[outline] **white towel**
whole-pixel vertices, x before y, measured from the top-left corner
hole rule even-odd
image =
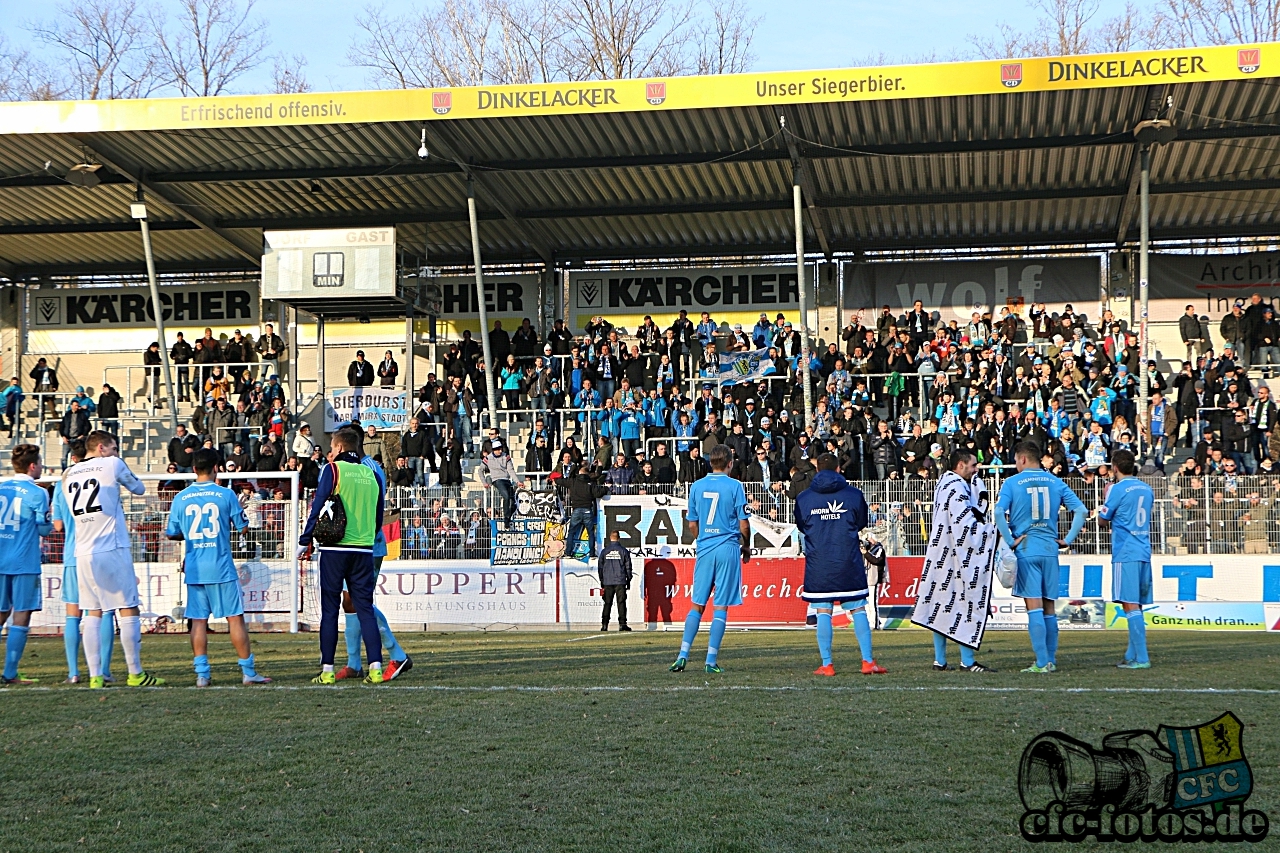
[[[947,472],[940,480],[935,494],[932,529],[911,622],[941,634],[965,646],[975,649],[980,647],[988,615],[993,569],[999,538],[995,525],[986,518],[989,505],[980,479],[970,484],[953,472]]]

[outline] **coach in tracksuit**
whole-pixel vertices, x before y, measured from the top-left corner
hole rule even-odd
[[[610,534],[610,541],[601,552],[598,561],[599,578],[602,588],[603,610],[601,631],[608,631],[613,602],[617,600],[619,631],[628,632],[632,630],[627,624],[627,591],[632,581],[633,574],[630,554],[625,547],[620,544],[619,535],[616,531]]]
[[[337,642],[337,619],[345,583],[356,611],[369,662],[369,669],[365,682],[374,684],[382,682],[382,646],[373,605],[373,596],[376,576],[373,553],[376,534],[381,529],[384,511],[383,492],[373,470],[361,462],[357,443],[347,430],[338,430],[331,439],[330,464],[322,468],[306,525],[299,539],[303,558],[309,558],[319,514],[332,494],[340,497],[347,517],[345,535],[336,545],[320,545],[321,626],[320,631],[322,671],[312,682],[320,684],[336,684],[333,666]]]
[[[837,456],[825,452],[816,461],[818,471],[809,487],[796,498],[795,523],[804,537],[805,573],[802,598],[813,605],[817,612],[817,638],[823,665],[813,674],[823,676],[835,676],[832,658],[832,607],[837,601],[852,619],[861,652],[863,674],[884,674],[886,670],[876,664],[872,655],[870,625],[865,609],[869,593],[858,533],[868,525],[868,508],[862,491],[849,484],[838,470]]]

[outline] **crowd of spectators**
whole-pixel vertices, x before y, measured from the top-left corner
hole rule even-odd
[[[972,449],[987,469],[1010,468],[1013,445],[1030,439],[1043,448],[1046,469],[1084,484],[1106,476],[1112,452],[1141,447],[1145,471],[1162,474],[1179,445],[1191,454],[1178,476],[1272,474],[1280,463],[1279,414],[1265,381],[1280,370],[1280,322],[1260,294],[1238,302],[1215,324],[1188,305],[1178,327],[1186,359],[1167,377],[1154,359],[1143,364],[1134,330],[1108,312],[1094,322],[1068,304],[1056,313],[1037,303],[1024,312],[1003,308],[945,322],[917,301],[909,311],[860,312],[816,351],[802,353],[801,335],[784,314],[762,315],[750,329],[682,311],[671,325],[661,328],[648,316],[634,329],[618,328],[599,315],[576,333],[558,319],[543,337],[527,318],[511,333],[497,320],[487,335],[493,367],[486,367],[480,342],[467,331],[444,352],[438,368],[412,393],[410,422],[385,464],[391,486],[462,486],[469,456],[489,454],[492,437],[502,442],[510,465],[535,484],[567,480],[579,471],[617,492],[667,492],[706,473],[705,455],[718,443],[734,451],[730,474],[745,482],[765,513],[807,487],[817,453],[832,450],[851,481],[935,479],[952,449]],[[219,450],[233,470],[268,473],[296,469],[313,481],[321,460],[305,423],[294,430],[279,369],[287,346],[267,324],[255,340],[238,332],[221,341],[208,329],[191,345],[179,332],[167,355],[175,366],[179,400],[194,404],[187,423],[169,443],[168,458],[177,471],[189,470],[190,454],[203,446]],[[56,371],[43,357],[27,375],[45,418],[55,419],[65,445],[97,426],[118,427],[121,399],[115,388],[81,388],[64,406]],[[391,350],[372,363],[360,349],[347,370],[349,386],[396,387],[401,370]],[[748,381],[720,384],[721,355],[756,350],[773,369]],[[488,405],[487,370],[499,408],[508,414],[501,431],[478,442],[481,413]],[[26,397],[18,377],[0,392],[0,412],[11,432]],[[161,347],[154,343],[144,355],[150,395],[159,402]],[[803,366],[808,366],[814,412],[804,419]],[[1146,411],[1139,411],[1139,385],[1144,372],[1151,392]]]

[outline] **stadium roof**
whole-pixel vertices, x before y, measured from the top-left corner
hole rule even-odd
[[[1125,243],[1136,238],[1137,149],[1132,129],[1171,104],[1179,139],[1153,153],[1152,235],[1155,240],[1280,235],[1280,43],[1085,57],[528,86],[159,100],[0,104],[0,274],[11,278],[141,271],[141,249],[128,208],[138,181],[144,185],[160,270],[179,271],[256,270],[264,230],[398,225],[400,245],[413,256],[427,243],[433,264],[470,263],[466,194],[469,177],[476,190],[484,260],[553,263],[616,258],[784,254],[794,251],[791,181],[798,174],[808,209],[807,244],[815,253]],[[87,189],[65,180],[70,166],[101,163],[100,184]],[[423,132],[431,156],[416,156]]]

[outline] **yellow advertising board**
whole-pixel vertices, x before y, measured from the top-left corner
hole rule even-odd
[[[1280,76],[1280,42],[1082,56],[840,69],[507,86],[489,86],[356,92],[89,101],[0,103],[0,134],[81,133],[227,127],[266,127],[698,109],[978,95],[1131,86],[1152,83],[1198,83]]]

